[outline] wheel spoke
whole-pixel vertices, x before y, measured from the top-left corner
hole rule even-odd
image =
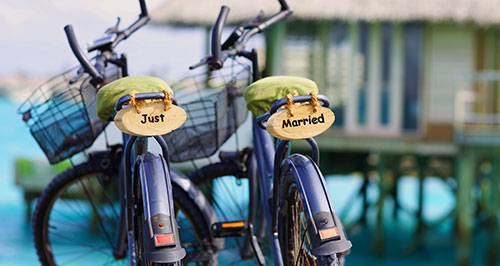
[[[96,215],[100,226],[105,235],[107,240],[111,246],[114,246],[112,241],[102,221],[96,206],[92,200],[88,191],[81,179],[80,182],[80,183],[84,191],[86,196],[90,203]]]
[[[106,176],[100,172],[100,167],[96,164],[86,163],[70,169],[57,176],[47,188],[37,202],[36,214],[34,222],[36,247],[43,256],[43,261],[48,261],[52,264],[63,265],[83,264],[91,259],[95,265],[106,265],[126,262],[127,260],[117,261],[113,255],[113,249],[117,219],[112,219],[120,213],[116,209],[117,205],[113,204],[120,201],[113,201],[113,195],[108,193],[113,191],[112,183],[108,183],[114,179],[105,180]]]
[[[308,266],[317,264],[315,257],[310,253],[311,245],[311,240],[308,231],[307,219],[304,212],[303,202],[299,192],[294,182],[288,182],[288,187],[284,186],[283,189],[287,192],[283,207],[287,214],[284,218],[286,219],[281,226],[286,226],[286,230],[281,230],[282,233],[280,243],[283,243],[282,248],[287,248],[288,259],[283,263],[297,266],[300,265]]]

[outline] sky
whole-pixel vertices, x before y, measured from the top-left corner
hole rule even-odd
[[[38,77],[52,76],[62,72],[78,64],[69,47],[63,29],[65,25],[72,24],[79,42],[81,46],[102,36],[105,30],[115,24],[117,17],[121,17],[120,30],[132,23],[139,15],[139,1],[133,0],[0,0],[0,76],[6,76],[20,73]],[[126,52],[129,60],[129,71],[131,75],[154,75],[169,80],[174,80],[189,74],[188,66],[198,62],[202,57],[206,56],[206,30],[202,28],[178,28],[154,25],[150,23],[119,44],[116,52]],[[247,46],[260,48],[264,46],[262,36],[256,36]],[[166,0],[146,0],[149,11],[162,4]],[[232,29],[225,29],[223,37],[229,34]],[[213,17],[215,22],[217,14],[206,14]]]
[[[20,73],[36,76],[51,76],[78,64],[69,47],[63,29],[66,24],[72,24],[79,42],[81,46],[101,36],[107,28],[114,25],[118,16],[121,17],[121,28],[126,27],[138,17],[139,11],[139,4],[137,0],[1,0],[0,5],[0,76],[10,75]],[[154,74],[164,78],[177,78],[188,71],[188,65],[198,62],[204,55],[205,30],[201,28],[185,28],[181,29],[148,24],[119,45],[117,51],[127,53],[129,60],[129,71],[131,75],[143,75]],[[148,10],[152,10],[164,2],[157,0],[147,0]]]

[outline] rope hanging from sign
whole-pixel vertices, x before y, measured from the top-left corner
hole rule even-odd
[[[298,96],[298,94],[297,90],[293,90],[292,93],[287,94],[286,99],[287,97],[287,102],[285,106],[285,107],[289,112],[290,116],[293,117],[294,115],[292,110],[294,103],[292,97],[294,96]]]
[[[129,92],[130,98],[130,105],[134,106],[136,110],[137,114],[140,114],[141,112],[139,108],[138,104],[135,98],[137,92],[136,90],[132,90]]]
[[[130,98],[129,104],[135,107],[137,114],[141,114],[140,107],[145,105],[146,101],[153,102],[163,102],[164,104],[164,111],[168,111],[169,107],[173,102],[170,93],[166,90],[165,89],[161,91],[163,92],[165,96],[163,100],[136,100],[136,96],[137,92],[136,90],[132,90],[129,92]]]
[[[319,101],[318,100],[315,92],[310,92],[310,96],[311,94],[312,99],[311,103],[314,108],[314,112],[317,112],[318,110],[319,105]]]
[[[171,105],[173,101],[172,100],[169,92],[165,89],[163,89],[162,92],[163,92],[165,96],[163,100],[164,106],[164,111],[167,111],[169,106]]]

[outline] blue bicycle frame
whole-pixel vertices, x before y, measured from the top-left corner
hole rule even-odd
[[[125,237],[127,238],[131,266],[137,265],[137,260],[135,252],[136,235],[136,228],[142,228],[145,247],[144,253],[146,258],[152,262],[169,263],[179,262],[187,254],[182,247],[173,205],[172,182],[185,191],[198,206],[209,206],[208,202],[201,192],[185,175],[170,167],[168,146],[162,136],[153,136],[161,148],[162,154],[158,155],[147,152],[147,138],[133,136],[123,133],[123,141],[125,145],[123,156],[122,169],[120,176],[120,185],[121,195],[124,195],[121,202],[121,214],[117,240],[114,251],[115,256],[125,253]],[[212,224],[218,221],[213,209],[208,207],[199,209],[205,220]],[[143,214],[143,220],[137,220],[134,206],[137,193],[141,193]],[[164,99],[164,93],[153,92],[155,93],[141,93],[136,95],[136,99]],[[118,100],[115,110],[120,110],[122,106],[130,100],[130,95],[125,95]],[[156,241],[158,236],[167,237],[172,241],[166,244],[160,244]],[[137,191],[138,184],[142,190]]]
[[[249,164],[247,175],[249,179],[250,189],[250,199],[248,220],[249,226],[246,243],[251,243],[260,265],[265,264],[253,231],[253,225],[255,221],[257,192],[254,184],[258,182],[271,247],[275,265],[284,265],[278,234],[278,224],[280,177],[282,170],[293,177],[301,197],[307,222],[308,232],[312,247],[311,253],[320,260],[335,254],[343,254],[350,249],[351,243],[347,239],[340,221],[334,211],[323,176],[318,168],[319,158],[319,148],[313,139],[307,139],[313,150],[313,158],[297,154],[289,155],[290,147],[290,142],[278,140],[276,148],[271,137],[260,123],[270,116],[264,117],[254,118],[252,131],[254,148]],[[211,39],[211,55],[189,68],[193,69],[205,64],[212,70],[217,70],[223,67],[224,61],[229,57],[244,57],[252,62],[252,73],[254,82],[260,79],[257,53],[255,49],[250,52],[245,49],[246,42],[254,35],[263,31],[272,25],[288,17],[292,12],[285,0],[278,0],[281,10],[263,21],[261,15],[244,23],[235,29],[224,43],[221,43],[221,34],[229,12],[229,7],[222,6],[218,17],[213,27]],[[311,101],[311,96],[293,96],[293,102],[302,102]],[[280,99],[271,108],[270,114],[274,113],[279,107],[285,103],[287,99]],[[328,102],[327,97],[318,95],[318,99],[324,103]],[[334,231],[334,235],[327,233]]]
[[[314,159],[301,155],[296,155],[288,156],[289,146],[288,148],[289,141],[279,141],[276,150],[271,136],[266,131],[260,127],[259,122],[254,117],[253,124],[253,132],[254,155],[250,164],[249,171],[257,171],[258,180],[262,202],[268,203],[270,198],[272,198],[272,204],[263,204],[269,238],[275,265],[283,265],[281,249],[277,233],[278,196],[280,168],[284,163],[289,165],[297,172],[294,176],[304,203],[305,213],[309,224],[314,230],[309,231],[314,248],[313,255],[327,255],[335,253],[343,253],[350,249],[351,244],[347,239],[343,229],[342,225],[335,212],[326,188],[326,184],[322,175],[317,166],[319,155],[318,147],[313,139],[307,140],[313,149],[313,155]],[[331,241],[322,241],[319,232],[321,229],[329,228],[336,226],[341,238]],[[248,176],[253,176],[251,172]]]

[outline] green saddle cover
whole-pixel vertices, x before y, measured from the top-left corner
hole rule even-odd
[[[97,101],[96,105],[97,113],[100,119],[107,121],[110,119],[113,114],[116,103],[122,96],[127,95],[133,90],[137,90],[137,93],[152,92],[161,92],[165,89],[172,94],[173,92],[170,86],[163,80],[155,77],[139,76],[132,76],[128,77],[125,77],[114,81],[106,85],[99,90],[97,94]]]
[[[306,95],[312,92],[318,93],[318,89],[316,83],[310,79],[292,76],[273,76],[261,79],[249,85],[244,92],[244,97],[247,103],[247,107],[252,113],[256,117],[269,111],[273,103],[281,98],[285,98],[287,94],[297,91],[299,95]]]

